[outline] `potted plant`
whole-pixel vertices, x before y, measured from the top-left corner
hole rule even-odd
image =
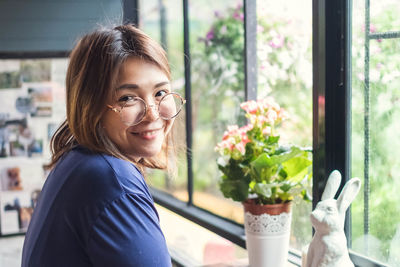
[[[250,266],[277,267],[286,265],[289,242],[291,217],[291,201],[296,197],[309,201],[310,197],[306,189],[311,180],[311,150],[294,145],[284,145],[279,142],[280,136],[278,132],[279,127],[284,120],[288,118],[286,111],[277,104],[272,97],[268,98],[256,101],[248,101],[241,104],[241,108],[245,111],[249,124],[240,127],[236,125],[230,126],[224,134],[221,142],[217,144],[216,149],[221,155],[218,159],[217,163],[222,175],[219,185],[224,196],[243,203],[245,214],[245,221],[246,243],[249,255]]]

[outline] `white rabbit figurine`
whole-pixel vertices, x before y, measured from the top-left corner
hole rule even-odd
[[[340,171],[334,170],[329,176],[327,183],[320,202],[316,206],[315,210],[311,213],[310,218],[315,231],[314,236],[309,246],[307,256],[307,267],[355,267],[350,259],[347,246],[347,240],[344,231],[345,212],[355,198],[359,191],[361,186],[361,181],[357,178],[353,178],[346,183],[339,197],[336,201],[334,197],[340,185],[341,179]]]

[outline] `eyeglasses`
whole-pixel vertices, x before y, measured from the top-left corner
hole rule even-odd
[[[138,97],[134,97],[125,102],[118,108],[108,105],[107,106],[112,110],[120,115],[121,120],[125,125],[129,126],[133,126],[139,124],[143,119],[147,113],[148,109],[151,108],[158,107],[158,113],[160,117],[165,120],[169,120],[177,116],[180,112],[183,106],[187,102],[177,93],[168,93],[161,98],[156,105],[148,105],[142,98]]]

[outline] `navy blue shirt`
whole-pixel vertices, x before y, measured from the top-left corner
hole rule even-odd
[[[151,196],[142,175],[132,163],[111,156],[99,154],[94,154],[82,147],[78,146],[63,157],[49,175],[43,187],[25,238],[22,257],[22,267],[95,266],[171,266],[171,261],[163,234],[160,228],[158,215]]]

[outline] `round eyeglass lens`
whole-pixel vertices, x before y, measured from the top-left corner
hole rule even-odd
[[[159,114],[161,118],[168,120],[173,118],[178,115],[182,107],[183,103],[183,101],[181,97],[177,94],[173,93],[169,93],[163,97],[159,104]]]
[[[143,118],[145,115],[146,109],[146,105],[144,101],[140,98],[134,98],[131,100],[127,101],[124,105],[121,110],[121,118],[122,122],[129,126],[135,125],[139,123]]]

